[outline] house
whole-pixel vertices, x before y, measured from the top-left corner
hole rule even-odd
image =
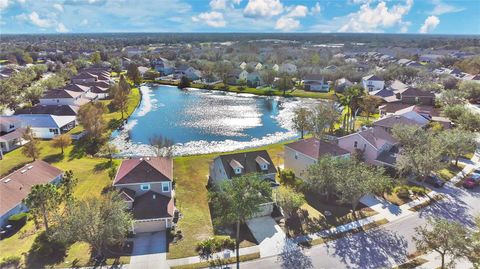
[[[107,87],[93,86],[90,88],[90,92],[96,95],[98,99],[107,99],[109,96],[109,88]]]
[[[173,218],[175,213],[174,194],[172,183],[173,177],[173,164],[172,159],[157,157],[136,158],[122,161],[112,185],[118,190],[128,207],[132,212],[134,221],[133,228],[133,233],[153,232],[162,231],[173,226]]]
[[[432,115],[430,114],[429,110],[422,110],[422,108],[418,106],[413,105],[396,111],[393,115],[400,115],[416,122],[422,126],[424,126],[428,124],[432,119]]]
[[[319,74],[309,74],[305,75],[302,81],[305,90],[312,91],[324,92],[328,92],[329,91],[329,87],[328,83],[326,83],[325,84],[323,75]]]
[[[280,186],[275,180],[275,176],[277,172],[274,164],[266,150],[260,150],[258,151],[221,155],[215,158],[209,169],[209,183],[217,187],[222,181],[231,179],[240,176],[253,173],[257,173],[261,175],[262,179],[268,181],[273,188]],[[273,209],[273,201],[258,205],[261,207],[260,212],[255,216],[263,216],[270,215]]]
[[[379,111],[381,116],[394,114],[398,111],[402,110],[406,108],[412,107],[412,105],[410,104],[406,104],[399,102],[395,102],[397,103],[389,103],[379,106]],[[432,106],[420,105],[414,105],[418,108],[426,113],[427,113],[433,117],[436,116],[440,116],[441,113],[440,109],[436,108]]]
[[[127,47],[129,48],[124,48],[123,51],[128,55],[126,56],[130,57],[137,55],[140,55],[144,53],[144,50],[142,48],[136,47]]]
[[[347,158],[350,156],[350,152],[341,148],[336,144],[332,142],[329,142],[312,138],[300,140],[285,145],[284,152],[284,167],[293,171],[297,177],[301,178],[306,176],[307,168],[316,162],[320,157],[328,155]]]
[[[378,91],[383,89],[385,85],[385,81],[377,76],[375,75],[369,75],[362,78],[362,85],[364,89],[370,92],[371,91]]]
[[[17,109],[14,114],[16,115],[25,114],[47,114],[59,116],[76,116],[78,113],[79,106],[63,105],[41,105],[39,104],[32,107],[28,107],[20,109]]]
[[[374,122],[373,121],[373,126],[384,128],[383,129],[388,132],[391,133],[392,128],[396,125],[400,125],[404,126],[411,125],[416,126],[420,126],[422,127],[426,125],[406,117],[402,115],[391,115],[382,118]]]
[[[0,225],[5,224],[9,217],[16,214],[27,211],[28,209],[22,202],[28,195],[34,185],[50,183],[57,184],[62,180],[63,175],[62,171],[41,160],[37,160],[31,163],[30,163],[8,175],[0,179]]]
[[[410,87],[404,91],[400,94],[400,98],[403,103],[412,104],[433,105],[435,104],[435,94],[431,92],[427,91],[424,91],[417,88]]]
[[[247,79],[247,85],[250,87],[256,87],[264,85],[263,79],[262,78],[260,74],[256,71],[253,72],[249,73],[248,72]]]
[[[147,67],[143,66],[139,66],[138,69],[142,77],[146,74],[145,73],[150,69]]]
[[[80,92],[76,92],[68,90],[62,89],[52,90],[46,92],[43,96],[39,98],[39,105],[61,105],[80,106],[91,101],[83,97],[84,93]]]
[[[98,75],[95,75],[88,72],[82,72],[71,78],[71,82],[74,83],[81,83],[79,84],[86,82],[94,82],[98,80]]]
[[[289,63],[285,63],[281,65],[280,64],[278,71],[280,73],[286,73],[290,75],[292,75],[296,73],[297,71],[297,66],[293,64]]]
[[[174,70],[174,65],[168,60],[164,58],[159,58],[151,60],[151,64],[156,71],[165,76],[173,74]]]
[[[340,78],[335,81],[335,91],[340,93],[345,91],[348,88],[354,85],[352,82],[345,78]]]
[[[200,79],[202,76],[201,72],[198,70],[192,67],[186,66],[182,66],[176,69],[175,70],[175,77],[179,78],[183,77],[187,77],[189,80],[194,81]]]
[[[396,156],[398,152],[398,143],[392,136],[392,135],[380,127],[373,127],[352,134],[341,137],[338,140],[338,146],[352,153],[355,152],[361,154],[362,159],[367,163],[374,165],[388,166],[393,167],[396,161]]]
[[[34,136],[41,139],[50,139],[54,137],[67,132],[72,129],[76,126],[76,116],[59,116],[44,114],[22,114],[20,115],[12,116],[19,120],[23,128],[30,127]]]
[[[0,156],[2,156],[4,152],[8,152],[20,146],[22,141],[22,137],[25,129],[21,127],[21,122],[17,119],[13,117],[0,117]]]

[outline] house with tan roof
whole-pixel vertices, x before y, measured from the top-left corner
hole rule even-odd
[[[388,132],[383,127],[375,126],[370,128],[348,135],[338,138],[338,146],[346,150],[351,153],[360,153],[364,161],[369,164],[394,167],[398,151],[398,141]]]
[[[62,180],[63,175],[63,171],[41,160],[37,160],[31,163],[30,163],[8,175],[0,179],[0,225],[3,225],[8,219],[11,216],[19,213],[28,211],[28,209],[22,202],[28,195],[34,185],[50,183],[57,184]]]
[[[285,168],[293,171],[297,177],[301,178],[306,176],[306,173],[309,166],[317,162],[319,158],[328,155],[335,157],[346,158],[350,157],[350,152],[338,146],[336,143],[319,140],[315,138],[309,138],[296,141],[285,145],[284,152],[284,166]]]
[[[146,157],[126,160],[122,161],[112,185],[118,190],[128,207],[132,212],[134,220],[133,233],[155,232],[164,230],[170,228],[174,225],[173,220],[175,212],[174,198],[174,193],[172,184],[173,180],[173,164],[172,159],[157,157]]]

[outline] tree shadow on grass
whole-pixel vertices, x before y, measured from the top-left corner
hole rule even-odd
[[[340,258],[345,265],[346,268],[388,268],[392,266],[392,262],[399,263],[406,262],[408,253],[407,252],[408,243],[405,238],[395,233],[382,228],[375,228],[367,231],[348,236],[332,241],[326,243],[328,253]]]
[[[56,163],[62,161],[64,158],[65,157],[64,154],[59,153],[57,154],[53,154],[49,155],[42,159],[45,161],[49,163]]]
[[[57,241],[48,237],[45,231],[43,231],[36,237],[30,249],[26,255],[26,268],[42,268],[51,265],[57,264],[64,261],[64,260],[68,246],[67,244]]]
[[[111,166],[112,168],[113,163],[109,161],[104,161],[106,162],[99,163],[94,166],[93,171],[96,173],[110,168]]]

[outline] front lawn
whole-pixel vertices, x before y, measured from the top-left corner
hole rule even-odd
[[[339,205],[332,202],[326,202],[318,198],[318,195],[311,193],[306,193],[305,195],[306,203],[301,207],[296,216],[291,217],[286,223],[284,229],[286,230],[287,234],[293,237],[295,236],[318,232],[327,229],[352,222],[356,220],[349,205]],[[355,211],[357,219],[361,219],[367,217],[377,214],[378,213],[362,204],[359,204],[356,211]],[[331,215],[325,214],[329,211]]]
[[[174,158],[174,178],[176,182],[175,188],[176,202],[177,207],[183,216],[178,222],[177,229],[182,231],[183,239],[176,243],[171,243],[169,247],[168,259],[174,259],[197,255],[195,248],[197,242],[208,238],[214,236],[214,230],[208,203],[208,192],[206,186],[208,181],[209,167],[212,160],[221,153],[214,154],[198,155],[180,157]],[[267,149],[276,166],[280,165],[283,160],[281,156],[283,152],[283,144],[276,144],[254,149],[256,150]],[[251,245],[250,241],[244,240],[243,246]]]

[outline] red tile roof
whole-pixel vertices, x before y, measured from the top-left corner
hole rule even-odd
[[[113,183],[114,185],[121,184],[144,183],[151,182],[172,181],[173,177],[173,166],[172,159],[167,158],[155,157],[151,157],[149,158],[144,158],[124,160],[120,166],[118,170],[117,174]]]
[[[301,140],[291,143],[285,145],[285,146],[295,150],[315,159],[319,159],[319,153],[321,157],[328,154],[334,156],[341,156],[350,153],[346,150],[341,148],[337,145],[330,142],[322,141],[321,140],[319,144],[319,140],[314,138],[305,139]],[[320,145],[320,151],[318,150]]]
[[[35,185],[49,183],[64,172],[61,170],[41,160],[37,160],[21,168],[1,179],[0,180],[0,215],[4,214],[22,202],[23,199],[27,197],[30,192],[31,188]]]

